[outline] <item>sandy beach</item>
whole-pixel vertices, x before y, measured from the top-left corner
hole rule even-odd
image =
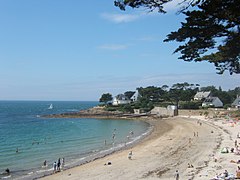
[[[169,118],[164,120],[156,119],[150,121],[154,126],[154,132],[142,142],[130,149],[124,150],[86,164],[45,177],[42,179],[69,179],[73,180],[82,179],[132,179],[174,179],[175,170],[178,170],[180,175],[180,179],[196,179],[202,180],[211,179],[218,174],[223,173],[225,169],[228,170],[229,174],[235,174],[237,167],[237,163],[230,163],[231,160],[238,161],[238,156],[233,153],[221,153],[221,149],[224,147],[234,147],[234,143],[239,127],[237,124],[233,125],[227,122],[223,119],[206,119],[201,116],[190,116],[192,117],[176,116],[178,117]],[[129,151],[132,151],[133,155],[131,160],[128,159],[128,155]],[[107,162],[111,162],[111,165],[104,165],[109,163]],[[192,164],[192,167],[187,167]]]

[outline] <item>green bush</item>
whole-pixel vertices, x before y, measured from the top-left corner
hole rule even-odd
[[[120,111],[124,113],[132,113],[135,111],[133,110],[134,108],[135,107],[130,104],[123,104],[125,105],[121,105],[112,107],[112,110],[114,108],[116,112],[116,110]]]
[[[231,107],[231,104],[226,104],[222,107],[225,109],[229,109],[227,108]]]
[[[104,108],[106,109],[104,110],[109,111],[117,111],[117,108],[112,106],[108,106]]]
[[[181,102],[179,103],[180,107],[180,109],[199,109],[200,105],[201,107],[201,102],[195,101],[191,101],[187,102]]]
[[[163,107],[167,108],[168,105],[175,105],[171,102],[161,102],[154,104],[159,107]]]

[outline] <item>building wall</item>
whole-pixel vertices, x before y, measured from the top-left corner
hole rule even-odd
[[[129,104],[130,102],[130,100],[118,100],[115,98],[114,97],[112,104],[116,106],[117,105],[125,104]]]
[[[178,110],[170,107],[166,108],[162,107],[155,107],[151,110],[151,114],[153,114],[159,116],[177,116],[178,114]]]

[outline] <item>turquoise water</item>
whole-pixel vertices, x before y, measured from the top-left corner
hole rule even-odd
[[[145,133],[149,130],[149,125],[141,121],[125,120],[109,120],[87,119],[80,118],[76,119],[72,119],[66,118],[62,119],[54,118],[42,118],[41,115],[69,112],[77,111],[95,106],[98,102],[69,102],[15,101],[0,101],[0,173],[4,172],[7,167],[11,172],[11,178],[26,179],[30,179],[47,174],[52,173],[52,164],[59,158],[65,158],[65,168],[72,167],[106,154],[110,153],[131,143],[139,139]],[[44,160],[47,160],[48,167],[42,167]],[[48,109],[50,104],[53,104],[53,109]],[[1,174],[0,178],[6,178],[6,175]],[[128,132],[134,131],[133,136]],[[111,138],[115,133],[115,139]]]

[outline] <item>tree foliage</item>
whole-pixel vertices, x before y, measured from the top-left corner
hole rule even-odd
[[[179,58],[185,61],[193,61],[198,62],[203,61],[207,61],[214,64],[218,73],[221,74],[227,69],[231,74],[236,73],[236,74],[240,73],[240,4],[239,0],[195,0],[197,1],[189,0],[182,0],[185,4],[179,12],[185,15],[185,22],[182,22],[182,26],[176,31],[170,33],[164,41],[164,42],[175,41],[182,43],[174,52],[181,54]],[[143,7],[147,8],[151,11],[156,9],[161,13],[165,13],[164,9],[164,5],[172,1],[173,0],[115,0],[115,5],[124,11],[127,6],[134,8],[138,8]]]
[[[153,86],[143,87],[138,87],[137,89],[140,96],[139,96],[138,100],[125,105],[113,106],[109,105],[106,110],[113,111],[119,110],[128,113],[132,113],[134,109],[139,109],[149,111],[155,107],[153,106],[161,106],[165,107],[169,105],[175,105],[182,109],[198,109],[202,105],[202,101],[195,101],[194,98],[195,94],[199,91],[211,91],[211,95],[218,98],[222,101],[224,105],[231,106],[232,102],[236,99],[236,97],[240,95],[240,87],[236,87],[235,89],[231,90],[225,91],[220,87],[216,88],[215,86],[210,86],[202,87],[198,84],[192,84],[185,82],[181,83],[177,83],[170,86],[164,85],[160,87]],[[106,103],[112,100],[112,96],[110,93],[106,93],[100,98],[100,102]],[[131,96],[135,92],[131,91],[127,91],[123,94]]]
[[[201,85],[197,84],[190,84],[186,82],[182,83],[178,83],[174,84],[170,87],[164,85],[161,87],[150,86],[146,87],[141,87],[137,88],[141,97],[135,106],[135,108],[147,108],[151,109],[154,105],[163,104],[173,104],[181,108],[190,109],[196,109],[200,106],[202,102],[197,102],[193,101],[195,94],[199,91],[211,91],[212,96],[217,97],[224,103],[222,104],[231,104],[240,93],[240,87],[236,87],[235,89],[226,91],[223,91],[221,87],[217,88],[214,86],[198,87]]]
[[[162,95],[164,94],[164,90],[162,88],[153,86],[149,86],[145,88],[141,87],[137,88],[138,92],[139,92],[140,96],[137,103],[136,103],[135,107],[142,108],[142,109],[151,110],[154,106],[153,107],[154,103],[156,103],[162,101]]]
[[[126,91],[124,94],[129,100],[133,95],[135,92],[133,91]]]
[[[149,86],[145,88],[139,87],[141,88],[137,88],[138,91],[140,95],[141,95],[140,100],[144,100],[143,99],[149,102],[151,101],[152,102],[156,102],[161,101],[161,97],[164,93],[164,90],[161,88],[159,87]]]
[[[104,102],[106,105],[107,102],[112,100],[113,99],[111,94],[109,93],[104,93],[106,94],[102,94],[101,99],[100,97],[99,102]]]
[[[198,89],[197,85],[186,83],[188,82],[183,82],[185,83],[179,83],[173,84],[168,93],[169,94],[169,98],[170,100],[175,102],[175,105],[179,106],[179,101],[191,101],[198,90]]]

